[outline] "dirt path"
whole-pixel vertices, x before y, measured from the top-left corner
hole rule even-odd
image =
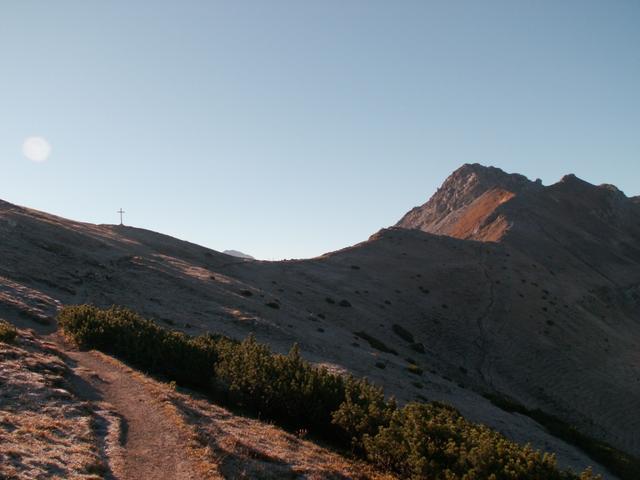
[[[119,480],[184,480],[202,478],[202,473],[198,471],[197,465],[190,459],[187,449],[188,439],[163,408],[162,403],[153,392],[128,369],[117,362],[109,361],[108,357],[93,351],[86,352],[70,349],[57,335],[49,338],[60,346],[71,360],[73,369],[76,376],[73,383],[78,394],[88,400],[107,402],[110,406],[122,419],[122,428],[120,442],[122,446],[119,453],[111,452],[109,460],[113,478]]]

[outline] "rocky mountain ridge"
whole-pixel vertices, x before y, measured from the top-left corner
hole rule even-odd
[[[597,217],[598,223],[595,230],[602,227],[602,221],[626,222],[625,227],[635,228],[638,212],[636,208],[638,197],[627,198],[617,187],[607,184],[596,186],[582,180],[572,174],[565,175],[558,183],[545,187],[539,179],[534,182],[519,174],[509,174],[495,167],[485,167],[478,164],[466,164],[450,175],[439,189],[426,203],[411,210],[395,225],[400,228],[417,229],[430,233],[483,241],[500,241],[516,225],[531,228],[533,219],[538,213],[549,214],[554,213],[558,204],[566,217],[559,216],[550,223],[572,224],[574,220],[573,212],[582,209],[579,215]]]

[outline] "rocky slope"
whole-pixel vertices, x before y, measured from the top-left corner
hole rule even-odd
[[[546,187],[520,176],[477,165],[465,165],[450,176],[439,191],[424,205],[416,208],[400,220],[399,227],[465,239],[495,242],[484,245],[505,256],[499,277],[494,282],[494,292],[504,304],[504,312],[491,318],[489,335],[492,353],[487,357],[490,365],[481,376],[498,390],[512,390],[519,384],[517,397],[523,401],[564,415],[584,428],[638,454],[640,438],[633,432],[638,426],[631,411],[639,404],[640,380],[637,351],[640,329],[640,211],[636,198],[629,199],[613,185],[594,186],[568,174],[556,184]],[[501,327],[499,317],[509,324]]]
[[[25,324],[50,321],[61,304],[90,302],[102,306],[122,304],[188,333],[216,331],[240,338],[251,332],[282,352],[298,341],[307,358],[335,369],[368,376],[402,400],[427,398],[451,403],[472,420],[484,422],[516,440],[558,453],[560,464],[579,468],[596,463],[581,451],[556,438],[527,416],[505,412],[491,404],[482,394],[503,395],[532,409],[539,408],[577,426],[581,431],[639,455],[640,360],[638,356],[640,285],[640,206],[612,186],[594,186],[569,175],[551,187],[491,168],[468,164],[454,173],[428,203],[411,211],[395,227],[378,232],[365,242],[315,259],[278,262],[245,261],[163,235],[130,227],[82,224],[0,201],[0,315]]]
[[[507,225],[499,215],[493,215],[497,207],[519,194],[528,190],[536,190],[542,187],[540,181],[532,182],[522,175],[516,174],[507,174],[496,167],[483,167],[477,164],[466,164],[453,173],[429,200],[423,206],[412,208],[396,225],[397,227],[415,229],[431,233],[451,236],[464,239],[485,240],[499,240],[506,231]]]

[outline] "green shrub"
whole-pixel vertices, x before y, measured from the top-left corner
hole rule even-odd
[[[530,410],[524,406],[506,397],[500,395],[484,394],[485,398],[489,399],[494,405],[508,412],[514,412],[528,416],[543,426],[553,435],[581,449],[590,457],[603,465],[622,480],[635,480],[640,479],[640,459],[600,441],[583,434],[567,423],[538,409]]]
[[[487,427],[468,422],[453,408],[434,402],[427,404],[411,403],[400,409],[393,399],[387,400],[382,389],[365,380],[333,374],[324,368],[317,368],[302,359],[297,345],[286,355],[275,354],[251,336],[239,343],[224,337],[209,335],[193,337],[163,328],[127,309],[114,307],[104,310],[86,306],[65,307],[59,314],[58,323],[64,333],[81,347],[98,349],[121,357],[146,370],[164,375],[175,382],[201,388],[227,406],[240,408],[294,430],[303,429],[340,447],[351,446],[354,453],[380,468],[395,472],[404,478],[446,480],[579,479],[574,474],[558,470],[553,456],[517,445]],[[360,331],[359,335],[371,343],[377,340]],[[584,480],[594,478],[588,471],[579,476]]]
[[[104,310],[92,306],[85,305],[64,308],[58,315],[58,324],[63,331],[70,336],[79,347],[97,349],[120,357],[147,371],[159,373],[186,385],[208,389],[213,366],[217,360],[217,352],[222,338],[209,335],[191,337],[183,333],[165,329],[127,309],[116,307]]]
[[[577,478],[571,473],[558,471],[554,455],[540,453],[528,446],[522,447],[484,426],[468,422],[454,409],[438,404],[410,403],[403,408],[394,410],[389,422],[379,428],[376,433],[364,433],[362,442],[367,459],[382,468],[399,473],[403,478],[445,480],[453,479],[478,480],[484,479],[505,480],[539,479],[554,480]]]
[[[11,324],[4,320],[0,319],[0,342],[11,343],[14,341],[17,335],[17,331],[15,327]]]
[[[394,400],[386,400],[382,388],[374,386],[363,380],[348,378],[345,383],[344,398],[338,409],[333,414],[333,423],[341,428],[355,450],[361,452],[364,446],[362,442],[365,435],[375,434],[381,426],[388,424],[393,413],[397,408]]]
[[[342,377],[331,374],[324,368],[314,368],[301,357],[298,347],[294,346],[287,355],[273,354],[267,346],[258,343],[251,335],[240,344],[227,343],[219,352],[218,361],[215,365],[215,391],[226,403],[248,409],[263,418],[273,419],[288,427],[296,429],[304,428],[321,435],[335,433],[331,421],[331,413],[338,408],[344,397],[344,381]]]

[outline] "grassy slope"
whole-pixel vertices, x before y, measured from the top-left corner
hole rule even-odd
[[[25,331],[18,331],[10,344],[0,340],[0,383],[2,387],[0,397],[0,478],[22,479],[45,478],[58,478],[99,479],[108,470],[100,454],[95,428],[100,419],[99,412],[90,408],[70,391],[67,379],[71,372],[53,347]]]

